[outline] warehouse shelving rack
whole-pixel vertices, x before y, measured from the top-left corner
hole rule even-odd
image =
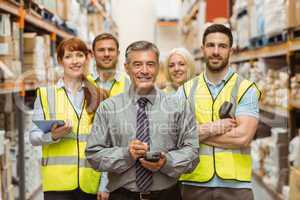
[[[291,37],[288,41],[276,44],[271,44],[268,46],[264,46],[260,48],[253,49],[241,51],[239,52],[235,52],[231,58],[231,63],[237,63],[241,62],[252,61],[261,58],[269,58],[281,56],[284,56],[288,64],[288,72],[291,78],[295,73],[295,68],[293,67],[295,62],[295,52],[300,51],[300,38],[291,39]],[[300,108],[300,105],[296,105],[298,103],[289,98],[289,104],[288,109],[280,109],[264,105],[260,105],[260,109],[278,116],[288,118],[290,131],[290,139],[296,135],[296,129],[294,121],[294,114],[291,112]]]
[[[54,63],[56,63],[55,58],[56,44],[64,39],[70,38],[75,36],[74,34],[57,26],[53,23],[32,11],[30,7],[32,0],[0,0],[0,12],[7,13],[14,17],[12,18],[18,22],[20,35],[20,44],[19,49],[21,66],[23,66],[24,53],[23,48],[24,42],[23,33],[28,31],[32,32],[33,31],[42,34],[50,34],[50,53]],[[34,199],[36,195],[41,191],[41,185],[33,190],[31,194],[26,195],[25,188],[25,179],[24,136],[24,132],[22,110],[16,105],[17,116],[18,138],[18,164],[19,200],[27,200]],[[24,102],[26,92],[33,94],[34,90],[39,87],[51,84],[50,81],[33,83],[28,83],[25,81],[18,82],[20,83],[12,82],[4,83],[0,84],[0,94],[11,93],[13,94],[15,98]],[[91,0],[89,3],[83,2],[85,6],[89,4],[88,8],[92,7],[92,11],[88,12],[100,12],[101,15],[111,23],[111,31],[117,35],[117,26],[106,8],[106,4],[111,3],[103,0]]]
[[[20,35],[20,45],[19,49],[21,65],[23,66],[23,61],[24,57],[23,46],[24,45],[23,34],[28,26],[32,30],[37,30],[37,32],[47,33],[51,35],[51,56],[53,57],[55,49],[56,43],[56,38],[62,39],[71,37],[75,36],[61,29],[37,16],[36,16],[24,9],[24,2],[18,2],[10,0],[0,0],[0,11],[3,12],[8,13],[17,18],[19,27]],[[24,132],[22,110],[16,105],[17,116],[18,138],[18,167],[19,189],[19,200],[26,200],[25,185],[25,177],[24,138]],[[23,82],[17,83],[5,83],[0,85],[0,93],[13,93],[14,97],[24,102],[25,95],[26,91],[31,91],[42,85],[46,85],[48,83],[44,83],[28,84]],[[27,198],[30,199],[34,197],[37,192],[41,189],[41,185],[38,188],[34,189],[32,194],[29,194]]]
[[[276,43],[263,46],[259,48],[250,49],[241,51],[235,51],[231,58],[231,63],[240,63],[249,61],[250,62],[262,58],[268,58],[281,57],[287,61],[288,67],[289,81],[292,76],[294,76],[296,71],[294,65],[296,61],[295,54],[300,51],[300,38],[293,38],[293,29],[288,30],[288,31],[288,38],[286,42]],[[260,111],[261,113],[260,120],[264,123],[271,127],[274,127],[282,125],[287,124],[288,127],[289,139],[291,139],[297,135],[297,131],[296,117],[299,113],[300,107],[300,102],[296,102],[289,96],[288,103],[288,109],[278,108],[264,105],[260,105]],[[268,193],[275,199],[283,200],[283,196],[263,182],[260,176],[254,172],[253,173],[255,178],[261,186],[265,188]],[[290,84],[289,86],[289,94],[290,92]],[[271,118],[267,116],[272,116]]]

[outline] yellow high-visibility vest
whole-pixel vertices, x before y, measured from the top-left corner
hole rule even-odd
[[[184,174],[180,177],[180,181],[185,182],[195,182],[202,183],[210,181],[215,175],[224,180],[233,180],[245,182],[250,182],[252,172],[251,163],[250,148],[233,149],[221,148],[216,147],[204,144],[200,144],[200,150],[199,154],[200,162],[193,172],[188,174]],[[235,73],[231,76],[215,99],[213,98],[205,81],[204,76],[204,72],[198,76],[183,85],[186,96],[192,103],[194,107],[196,119],[199,124],[209,123],[219,119],[219,110],[222,104],[226,101],[234,103],[234,107],[239,104],[241,99],[250,88],[257,88],[257,94],[260,98],[260,92],[254,83],[241,78]],[[234,101],[232,101],[232,94],[236,89],[236,93]]]
[[[94,114],[89,114],[86,109],[86,104],[85,99],[81,113],[78,115],[71,103],[64,88],[58,88],[54,86],[46,88],[44,87],[38,89],[38,94],[40,98],[45,120],[53,119],[62,120],[70,120],[72,124],[72,132],[61,138],[59,142],[42,146],[42,163],[43,191],[65,191],[72,190],[79,188],[86,193],[95,194],[98,192],[101,174],[93,169],[92,168],[86,159],[85,155],[86,141],[87,137],[90,133]]]
[[[109,97],[111,97],[119,94],[125,91],[126,87],[130,86],[129,85],[129,82],[125,74],[123,73],[121,76],[119,81],[114,81],[109,92]],[[94,80],[92,75],[90,74],[86,77],[87,79],[87,80],[94,84],[94,85],[98,87],[96,81]]]

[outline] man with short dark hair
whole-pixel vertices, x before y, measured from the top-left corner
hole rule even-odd
[[[180,179],[182,183],[182,194],[183,200],[215,200],[219,199],[226,200],[253,200],[253,194],[251,188],[251,178],[252,170],[251,166],[250,143],[257,129],[259,113],[258,102],[260,93],[255,84],[242,78],[229,67],[229,59],[232,52],[232,37],[231,30],[223,25],[219,24],[215,24],[210,26],[204,31],[202,51],[206,60],[206,66],[205,71],[198,76],[184,84],[177,93],[179,97],[186,98],[191,102],[198,124],[198,130],[200,145],[200,162],[197,167],[192,173],[182,175]]]
[[[126,51],[126,57],[125,68],[132,82],[129,91],[103,101],[96,113],[92,130],[87,142],[86,155],[88,160],[94,169],[101,171],[108,171],[109,182],[107,187],[110,192],[110,200],[126,200],[139,199],[164,200],[169,199],[176,200],[180,200],[180,192],[177,183],[178,177],[183,173],[192,171],[199,161],[198,157],[199,149],[195,120],[187,100],[180,100],[175,96],[168,96],[154,86],[159,68],[159,52],[156,46],[152,43],[145,41],[139,41],[131,44]]]
[[[95,67],[92,73],[86,78],[99,87],[108,91],[108,96],[113,96],[123,92],[129,88],[129,81],[125,74],[117,70],[117,66],[119,53],[119,43],[116,37],[109,33],[103,33],[97,36],[96,36],[92,44],[93,55],[95,60]]]
[[[113,35],[109,33],[103,33],[95,37],[92,44],[92,49],[95,65],[91,74],[87,76],[87,79],[95,85],[107,91],[108,97],[114,96],[119,94],[129,89],[130,82],[126,74],[117,69],[118,58],[119,54],[119,43],[117,38]],[[101,192],[98,193],[98,200],[108,200],[109,194],[106,188],[107,180],[107,174],[102,172],[101,181],[100,188],[99,188]]]

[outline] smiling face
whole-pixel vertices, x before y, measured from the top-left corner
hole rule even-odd
[[[112,69],[116,68],[116,66],[118,59],[119,53],[116,42],[112,39],[102,39],[104,40],[100,40],[95,43],[94,51],[94,55],[96,62],[96,64],[98,68],[107,69]]]
[[[147,94],[154,88],[155,82],[158,72],[158,59],[154,51],[148,50],[142,51],[144,50],[140,50],[138,51],[131,51],[128,56],[128,61],[125,65],[126,72],[127,72],[130,77],[132,83],[136,92],[141,95],[146,94]]]
[[[60,62],[64,69],[64,76],[67,77],[74,79],[78,79],[82,77],[84,74],[85,68],[87,64],[87,58],[83,51],[73,51],[65,50],[64,54]]]
[[[174,85],[175,85],[178,87],[184,83],[187,80],[188,76],[188,69],[187,64],[185,60],[182,55],[176,54],[174,54],[170,56],[168,64],[168,71],[170,78]]]
[[[222,33],[217,32],[215,33],[211,33],[207,35],[205,40],[204,45],[202,48],[204,54],[205,60],[206,58],[207,69],[213,72],[218,72],[223,70],[224,69],[228,66],[229,58],[231,53],[230,42],[228,36]]]

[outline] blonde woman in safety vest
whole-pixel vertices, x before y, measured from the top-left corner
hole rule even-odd
[[[167,92],[168,93],[175,93],[180,86],[195,76],[195,65],[193,57],[187,49],[183,48],[173,48],[169,53],[165,61],[165,75],[168,81],[167,86],[163,91]]]
[[[85,43],[81,40],[77,38],[71,38],[61,42],[57,48],[57,59],[64,71],[63,77],[53,86],[39,88],[37,91],[37,98],[35,102],[33,120],[48,120],[52,119],[65,121],[65,125],[61,126],[53,125],[50,132],[44,133],[33,124],[30,133],[30,141],[35,146],[42,145],[42,155],[41,166],[43,181],[44,200],[96,200],[99,192],[100,177],[100,173],[92,169],[86,159],[84,154],[86,143],[86,139],[90,132],[95,112],[98,106],[99,102],[107,97],[106,91],[98,89],[86,80],[88,57],[88,49]]]
[[[233,41],[231,30],[223,25],[215,24],[208,27],[204,32],[202,46],[203,53],[206,60],[206,68],[203,73],[184,84],[179,90],[177,94],[181,97],[189,99],[193,107],[198,126],[200,146],[199,163],[195,170],[191,173],[182,175],[180,179],[182,188],[181,191],[183,200],[212,200],[216,199],[229,200],[253,200],[253,195],[251,183],[251,175],[252,171],[251,166],[250,143],[256,131],[258,124],[259,111],[258,104],[260,93],[255,84],[241,77],[230,68],[229,61]]]

